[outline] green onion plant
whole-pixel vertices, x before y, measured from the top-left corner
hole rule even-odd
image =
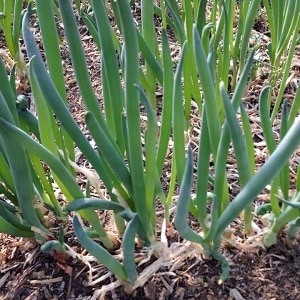
[[[120,31],[123,37],[123,44],[119,45],[121,61],[115,56],[111,55],[117,48],[104,4],[98,1],[91,1],[94,17],[92,25],[96,28],[101,56],[101,79],[103,83],[103,95],[104,111],[101,111],[91,84],[72,7],[69,2],[60,1],[59,6],[77,82],[87,109],[85,120],[90,134],[96,143],[98,150],[94,150],[74,120],[66,105],[66,96],[61,77],[61,70],[56,30],[53,26],[53,15],[49,17],[50,4],[43,1],[35,1],[42,35],[53,42],[45,52],[49,73],[46,68],[28,24],[30,15],[26,13],[23,20],[23,35],[29,59],[29,75],[37,108],[38,117],[43,116],[39,122],[40,139],[36,141],[16,127],[3,122],[4,126],[15,133],[11,136],[22,140],[27,152],[37,156],[49,166],[53,178],[68,201],[73,202],[66,207],[67,211],[79,211],[82,217],[90,224],[91,228],[85,228],[78,214],[74,218],[74,229],[80,243],[120,278],[133,282],[137,275],[134,260],[134,244],[136,233],[147,246],[156,242],[156,230],[155,199],[159,195],[167,210],[166,202],[160,181],[162,166],[166,154],[171,127],[172,115],[168,117],[168,122],[163,124],[163,128],[168,128],[164,135],[157,140],[157,120],[150,99],[143,88],[139,62],[139,50],[158,81],[168,80],[171,84],[169,88],[173,86],[173,77],[169,75],[163,79],[161,66],[142,35],[138,32],[131,14],[129,2],[117,2],[113,8],[119,20]],[[69,163],[73,156],[72,148],[66,148],[73,143],[78,147],[97,173],[109,192],[110,200],[96,200],[85,198],[81,191],[73,186],[74,173]],[[114,247],[96,217],[95,209],[114,210],[116,222],[123,237],[122,248],[124,252],[123,264],[119,263],[108,251]],[[140,124],[140,105],[145,107],[147,126],[144,132]],[[96,244],[89,236],[100,238],[102,245]],[[167,108],[172,108],[173,89],[171,95]],[[46,26],[45,18],[51,19],[51,26]],[[123,68],[120,79],[119,62]],[[61,178],[57,174],[61,174],[63,168],[65,176]],[[167,52],[164,59],[170,61]],[[55,118],[60,121],[60,125],[56,125]],[[170,63],[169,69],[172,75],[173,70]],[[145,137],[143,147],[141,135]],[[98,202],[93,207],[89,206],[94,202]],[[165,36],[164,43],[168,43]],[[57,65],[51,67],[52,62]],[[158,169],[157,161],[160,165]]]
[[[277,236],[282,228],[288,223],[291,229],[288,234],[293,238],[297,227],[295,222],[299,217],[299,211],[296,204],[299,200],[299,168],[297,168],[296,179],[295,184],[297,188],[293,188],[290,183],[290,177],[289,162],[287,162],[280,172],[272,182],[270,192],[270,202],[259,207],[258,214],[264,215],[266,212],[268,215],[270,226],[264,238],[264,243],[267,247],[273,245],[276,241]],[[272,153],[276,150],[278,146],[276,143],[272,132],[271,119],[267,104],[268,100],[268,92],[263,92],[260,99],[261,113],[261,118],[265,121],[262,122],[264,134],[269,152]],[[300,91],[298,87],[293,103],[289,112],[288,111],[286,100],[283,104],[281,115],[281,122],[280,137],[284,142],[284,138],[289,131],[293,123],[297,121],[297,116],[300,104],[299,97]],[[292,189],[295,191],[291,194]]]
[[[20,44],[19,40],[21,28],[22,17],[23,3],[25,2],[29,2],[31,1],[13,0],[0,0],[0,29],[3,30],[4,35],[7,48],[10,56],[7,60],[10,58],[13,61],[11,62],[16,64],[16,70],[19,76],[23,79],[26,75],[26,65],[24,60],[23,55],[20,49]]]
[[[269,1],[265,0],[263,1],[266,12],[269,27],[271,36],[271,41],[268,46],[268,50],[271,68],[270,81],[270,85],[273,87],[277,86],[280,79],[280,86],[276,95],[271,117],[272,124],[274,122],[284,94],[288,81],[292,64],[293,54],[296,46],[299,42],[300,18],[299,14],[300,6],[300,1],[285,1],[281,0],[277,1],[273,0]],[[271,104],[271,99],[275,98],[270,92],[269,97],[269,107]]]
[[[270,114],[269,96],[272,86],[261,91],[259,102],[259,109],[263,132],[270,156],[260,170],[255,173],[254,148],[251,127],[243,97],[250,83],[255,49],[249,49],[249,40],[261,1],[212,1],[211,13],[207,15],[208,1],[187,1],[163,0],[155,2],[141,0],[141,24],[136,24],[129,1],[75,1],[74,8],[70,1],[59,0],[57,5],[51,1],[35,0],[35,11],[29,7],[24,13],[22,20],[22,33],[29,61],[28,72],[33,97],[36,107],[36,117],[28,110],[26,98],[16,93],[13,74],[8,78],[2,59],[0,62],[0,101],[3,108],[0,112],[0,232],[39,239],[45,252],[58,251],[66,253],[63,228],[68,215],[72,215],[75,234],[81,245],[120,279],[133,284],[139,277],[134,258],[136,236],[145,247],[154,247],[158,241],[156,207],[159,201],[165,209],[165,222],[170,223],[170,208],[176,185],[181,188],[176,206],[175,227],[184,239],[201,244],[205,253],[213,256],[222,263],[221,283],[229,276],[229,264],[220,252],[223,232],[243,212],[245,234],[252,234],[252,204],[255,198],[267,185],[271,183],[270,204],[267,208],[274,215],[264,239],[266,247],[273,244],[279,231],[288,223],[290,236],[295,236],[299,221],[299,180],[297,180],[295,194],[290,197],[289,170],[288,160],[300,142],[299,131],[300,121],[297,117],[300,103],[299,88],[289,113],[285,103],[282,108],[281,117],[280,142],[276,141],[272,133],[273,114],[277,115],[277,108]],[[287,76],[299,26],[299,16],[291,13],[291,6],[288,2],[264,1],[268,18],[277,16],[276,22],[270,22],[271,39],[270,56],[273,65],[279,67],[283,53],[289,49],[283,77]],[[55,15],[62,22],[76,82],[86,109],[85,118],[88,134],[84,134],[69,110],[61,60],[60,44]],[[74,10],[77,10],[92,36],[100,57],[98,80],[102,87],[101,106],[93,89],[81,41]],[[98,210],[112,210],[118,232],[122,240],[123,261],[118,260],[112,255],[117,245],[99,220]],[[241,192],[230,202],[226,166],[230,147],[234,151]],[[191,120],[192,104],[197,106],[200,123],[200,131],[197,152],[192,154],[188,138],[193,135]],[[30,26],[31,14],[36,14],[46,56],[42,56]],[[172,154],[172,168],[169,188],[165,192],[161,181],[168,151]],[[76,146],[94,170],[84,171],[76,165],[74,150]],[[61,228],[57,238],[43,216],[50,213],[54,215]],[[171,55],[169,32],[174,33],[176,46],[180,48],[180,57],[174,60]],[[85,192],[78,186],[76,171],[89,173]],[[189,211],[198,220],[201,233],[193,231],[188,223]],[[154,14],[162,19],[161,35],[157,33],[153,19]],[[105,186],[108,196],[107,200],[98,189],[99,182]],[[98,197],[90,197],[90,184],[98,193]],[[113,28],[107,15],[112,15],[117,23]],[[20,9],[14,19],[17,27],[20,20]],[[156,94],[158,88],[163,95],[159,104]],[[64,197],[63,203],[57,199],[57,191]],[[141,125],[141,111],[145,122]],[[89,141],[95,141],[96,150]],[[194,183],[194,193],[192,197],[191,190]],[[197,161],[197,172],[193,166]],[[239,18],[235,19],[236,10]]]

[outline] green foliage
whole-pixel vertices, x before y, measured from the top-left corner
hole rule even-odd
[[[28,3],[29,7],[31,7],[30,1],[16,0],[0,0],[0,29],[3,29],[6,45],[12,60],[16,63],[17,67],[17,71],[19,75],[24,77],[26,74],[26,67],[21,50],[20,49],[19,40],[21,27],[22,17],[22,7],[24,2]]]
[[[21,236],[33,236],[33,232],[31,226],[38,228],[46,233],[47,231],[43,226],[40,221],[38,209],[34,208],[34,199],[38,205],[39,196],[42,196],[38,192],[36,185],[41,183],[35,180],[39,180],[33,174],[33,167],[32,162],[24,146],[19,141],[15,140],[12,134],[6,127],[1,125],[0,144],[0,154],[2,163],[0,176],[1,180],[1,188],[6,197],[12,202],[12,205],[1,200],[1,205],[3,209],[1,215],[1,231],[7,233],[17,232],[19,227]],[[0,122],[8,124],[15,127],[23,125],[23,130],[28,130],[27,124],[21,124],[19,113],[16,103],[15,92],[11,89],[3,62],[0,58],[0,76],[3,78],[0,92],[0,100],[2,108],[0,115]],[[16,218],[17,211],[16,207],[20,209],[23,219]]]
[[[275,102],[271,117],[272,124],[274,122],[280,106],[284,92],[288,82],[288,79],[292,63],[293,55],[296,46],[299,41],[300,19],[299,13],[300,7],[300,0],[292,1],[281,1],[273,0],[269,1],[265,0],[263,1],[266,11],[271,37],[271,42],[268,46],[271,67],[270,84],[274,88],[279,81],[281,81],[279,90]],[[269,95],[269,106],[271,102],[271,92]]]
[[[27,237],[34,237],[42,242],[42,250],[65,252],[63,229],[67,214],[74,212],[73,219],[74,230],[80,244],[120,279],[133,283],[139,278],[134,258],[136,236],[147,246],[154,246],[157,240],[156,223],[156,206],[159,200],[165,208],[165,221],[169,223],[169,209],[177,183],[180,187],[175,220],[176,230],[183,238],[202,245],[204,252],[219,260],[222,266],[221,283],[229,276],[229,264],[219,251],[222,236],[227,227],[244,211],[244,227],[246,234],[251,234],[252,202],[267,184],[271,184],[270,205],[261,210],[261,214],[272,209],[273,221],[264,239],[266,247],[272,245],[283,226],[289,222],[290,235],[294,236],[298,227],[299,209],[300,170],[297,175],[297,191],[289,201],[289,159],[300,142],[299,131],[300,119],[296,119],[300,104],[299,88],[289,112],[284,101],[281,114],[280,142],[274,139],[272,127],[283,93],[283,87],[279,90],[274,110],[270,111],[270,88],[266,87],[261,92],[259,102],[260,119],[270,157],[257,173],[255,173],[254,148],[250,122],[242,98],[251,80],[250,75],[255,56],[248,41],[262,1],[213,1],[210,14],[206,13],[207,1],[159,1],[158,5],[146,0],[141,1],[141,24],[136,25],[129,1],[95,1],[75,2],[75,6],[90,32],[101,57],[99,71],[103,92],[103,105],[100,106],[92,85],[73,8],[70,1],[59,0],[57,5],[52,1],[36,0],[34,10],[31,2],[21,19],[19,6],[0,6],[1,10],[14,11],[14,19],[3,19],[2,24],[6,38],[18,50],[18,29],[22,18],[22,32],[29,61],[28,73],[37,116],[29,112],[26,99],[15,91],[14,69],[9,80],[2,60],[0,60],[0,100],[2,109],[0,113],[0,232]],[[264,1],[271,32],[272,44],[269,48],[270,61],[275,70],[279,68],[283,54],[288,50],[287,60],[283,65],[283,81],[287,78],[300,26],[299,16],[293,12],[291,2],[277,1]],[[83,133],[69,110],[61,60],[59,35],[55,23],[56,14],[62,23],[77,85],[86,108],[85,120],[89,137]],[[123,262],[116,260],[112,253],[117,246],[99,220],[97,210],[111,210],[122,240]],[[75,146],[79,149],[96,174],[97,180],[90,178],[85,194],[79,186],[76,177]],[[237,162],[237,170],[241,191],[230,203],[226,165],[231,145]],[[197,150],[194,154],[189,146],[188,136],[192,133],[190,118],[192,103],[197,106],[201,128]],[[168,191],[164,190],[161,180],[170,142],[172,143],[172,167]],[[30,16],[36,14],[43,41],[45,62],[30,27]],[[53,213],[61,228],[59,238],[55,238],[42,215],[49,211]],[[171,29],[181,50],[180,59],[173,61],[168,36]],[[90,198],[89,184],[97,191],[99,177],[111,198],[106,199],[99,193],[98,198]],[[198,221],[202,231],[199,235],[188,226],[189,211]],[[162,18],[161,42],[158,37],[153,19],[154,13]],[[162,91],[161,114],[158,119],[156,92],[158,86]],[[64,208],[55,194],[58,190],[68,203]],[[117,26],[111,26],[108,15],[113,15]],[[145,124],[141,126],[141,107],[144,114]],[[195,182],[195,194],[192,200],[191,189]],[[197,161],[197,171],[194,170],[194,155]],[[239,16],[236,30],[235,10]],[[95,142],[97,150],[90,144],[90,138]],[[13,34],[7,24],[13,22]],[[210,165],[214,165],[214,174],[210,174]],[[282,193],[284,200],[277,200]]]

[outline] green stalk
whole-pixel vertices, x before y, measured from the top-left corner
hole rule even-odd
[[[222,201],[219,201],[219,214],[228,206],[229,199],[226,176],[226,165],[228,152],[230,144],[230,134],[227,122],[225,119],[224,127],[219,143],[218,149],[217,160],[215,163],[215,175],[214,192],[217,198],[218,199],[222,199]],[[240,104],[242,97],[243,93],[245,89],[253,61],[254,53],[252,52],[248,59],[247,63],[241,75],[241,77],[236,87],[232,99],[232,103],[236,111]]]
[[[141,98],[142,102],[146,109],[147,117],[147,129],[145,133],[145,156],[146,154],[145,163],[145,196],[146,206],[148,214],[149,219],[154,229],[155,227],[156,214],[155,211],[156,210],[155,203],[155,199],[157,187],[157,183],[160,185],[156,161],[156,153],[157,155],[156,146],[156,142],[157,124],[156,115],[147,96],[141,87],[137,87],[141,93]]]
[[[299,111],[300,107],[300,91],[299,87],[296,91],[292,104],[288,118],[288,128],[290,128],[295,121]]]
[[[62,124],[68,133],[82,151],[85,156],[91,163],[100,176],[109,191],[112,191],[112,183],[105,170],[103,163],[89,143],[72,117],[62,98],[60,96],[46,70],[33,38],[32,34],[27,25],[28,17],[26,13],[23,22],[23,34],[28,53],[30,58],[34,55],[36,56],[32,63],[33,73],[38,74],[39,82],[39,87],[43,95]],[[98,233],[104,244],[108,248],[113,248],[114,246],[107,236],[107,235],[99,221],[97,215],[91,213],[89,215],[88,220]]]
[[[183,45],[184,41],[185,43],[186,37],[185,32],[181,17],[180,12],[177,5],[176,1],[172,0],[168,0],[170,1],[165,1],[167,7],[171,14],[173,18],[174,26],[174,32],[176,36],[177,40],[179,40],[180,44]]]
[[[3,233],[13,236],[28,238],[32,238],[34,237],[34,233],[30,230],[25,230],[13,225],[11,224],[13,223],[6,221],[1,215],[0,218],[0,232]]]
[[[15,193],[15,188],[12,175],[10,171],[10,169],[3,149],[1,143],[0,146],[0,162],[1,170],[0,174],[1,182],[5,183],[5,185],[11,192]]]
[[[73,66],[77,82],[83,99],[88,110],[93,112],[96,118],[103,128],[108,132],[107,124],[105,123],[104,118],[100,110],[100,108],[91,84],[91,83],[85,58],[77,25],[70,1],[59,0],[59,4],[62,16],[62,20],[64,25],[65,33],[68,44]]]
[[[121,16],[122,30],[124,37],[124,49],[125,83],[126,88],[125,93],[126,121],[128,136],[128,154],[129,166],[132,178],[133,193],[138,215],[144,231],[151,237],[153,233],[149,227],[149,221],[147,212],[145,209],[145,192],[144,179],[141,138],[140,112],[139,109],[139,92],[135,85],[139,84],[138,41],[136,33],[135,35],[136,29],[128,1],[118,1],[117,4],[119,11],[122,12]]]
[[[9,189],[8,191],[6,184],[5,186],[5,182],[1,182],[0,186],[0,190],[1,194],[11,201],[12,204],[16,206],[18,206],[18,203],[17,198]],[[0,177],[1,179],[1,175]]]
[[[157,158],[157,165],[158,173],[161,174],[165,160],[167,150],[170,138],[171,129],[172,125],[172,97],[174,81],[173,72],[172,60],[168,42],[167,37],[165,30],[163,30],[162,35],[162,53],[164,70],[163,75],[163,103],[161,121],[160,134],[158,143]]]
[[[124,102],[124,95],[121,86],[118,63],[115,55],[111,54],[116,52],[112,36],[112,30],[108,18],[107,12],[103,1],[99,1],[91,0],[96,21],[99,38],[101,44],[102,64],[105,69],[101,72],[104,76],[103,80],[106,82],[108,94],[105,98],[105,107],[107,114],[107,119],[110,125],[110,129],[116,139],[122,153],[124,150],[124,140],[122,128],[122,121]]]
[[[35,197],[28,157],[24,148],[19,142],[15,140],[9,131],[2,127],[0,134],[0,140],[4,150],[13,178],[19,205],[25,220],[31,225],[37,227],[46,233],[47,231],[41,223],[38,217],[35,209],[33,203],[34,195]],[[2,108],[0,112],[0,118],[13,125],[14,125],[13,118],[5,101],[1,93],[0,94],[0,102]]]
[[[119,151],[116,143],[112,143],[106,136],[104,131],[99,124],[96,119],[92,112],[88,112],[85,117],[86,123],[90,132],[95,139],[96,143],[100,147],[99,151],[103,156],[105,160],[111,167],[114,173],[117,175],[127,191],[133,196],[133,190],[131,177],[126,165]]]
[[[40,193],[44,201],[50,199],[51,203],[51,205],[55,210],[57,214],[61,217],[63,216],[62,208],[57,198],[54,193],[52,185],[49,182],[46,176],[45,171],[42,164],[41,163],[40,158],[30,153],[28,153],[29,158],[34,170],[33,175],[37,174],[36,175],[38,181],[42,187],[42,189]],[[66,197],[67,199],[71,199],[71,196],[68,190],[60,183],[59,186]]]
[[[165,216],[165,218],[168,222],[169,220],[169,207],[166,207],[167,206],[171,204],[173,197],[176,185],[176,180],[177,176],[176,169],[176,162],[175,155],[172,155],[172,159],[171,164],[172,162],[171,170],[171,174],[169,186],[168,191],[167,199],[165,204],[165,212],[166,210]]]
[[[296,179],[296,191],[299,192],[300,190],[300,168],[298,164]]]
[[[100,52],[101,48],[101,46],[100,39],[98,33],[98,29],[97,31],[96,25],[94,21],[93,17],[83,11],[83,9],[80,9],[80,13],[81,17],[88,29],[88,30],[93,38],[94,42]],[[112,34],[114,33],[112,32],[111,32]]]
[[[50,75],[53,81],[55,86],[60,94],[62,98],[67,105],[67,98],[65,86],[63,70],[61,60],[61,55],[59,45],[59,39],[56,28],[53,11],[53,4],[49,1],[37,0],[36,3],[37,12],[39,19],[39,28],[40,26],[43,42],[44,50],[46,57]],[[67,148],[70,159],[74,161],[74,151],[73,142],[66,132],[64,132],[64,144]],[[56,141],[61,148],[63,148],[59,138],[60,134],[57,128],[54,118],[51,119],[52,126],[47,128],[52,128],[56,136]]]
[[[241,116],[242,118],[243,129],[246,143],[248,159],[250,168],[251,175],[254,175],[255,169],[255,149],[252,134],[252,130],[248,115],[242,102],[240,105]]]
[[[149,46],[141,35],[137,28],[136,30],[138,38],[139,47],[142,55],[146,62],[148,64],[156,78],[158,82],[162,85],[163,85],[163,74],[164,70],[163,70],[161,65],[160,64],[160,57],[156,57],[155,54],[157,52],[153,52]],[[144,74],[142,71],[141,72]]]
[[[250,168],[251,176],[251,178],[254,174],[255,170],[255,152],[254,154],[255,149],[252,134],[252,130],[251,125],[249,121],[248,115],[242,103],[241,102],[240,108],[242,120],[245,139],[247,150],[247,154]],[[246,233],[249,233],[251,226],[252,228],[251,223],[253,218],[252,209],[252,205],[250,205],[245,209],[244,216],[244,221],[245,225]]]
[[[50,74],[53,81],[62,98],[67,101],[62,64],[61,59],[61,54],[59,46],[59,38],[57,32],[53,11],[53,7],[51,1],[37,0],[36,5],[37,12],[39,19],[39,26],[41,30],[42,37],[44,49]]]
[[[165,0],[159,0],[160,4],[159,3],[161,14],[162,21],[163,27],[164,32],[167,28],[167,20],[166,9]]]
[[[269,153],[271,154],[275,151],[276,147],[276,143],[273,134],[272,129],[272,125],[270,120],[270,116],[268,102],[268,94],[269,88],[265,88],[261,93],[260,95],[259,102],[259,111],[262,129],[263,129],[264,136],[267,146]],[[280,209],[278,201],[276,194],[277,194],[277,189],[279,186],[279,178],[276,178],[272,183],[271,191],[270,196],[270,200],[272,205],[272,209],[276,216],[280,214]]]
[[[165,0],[159,0],[164,2],[164,5],[163,5],[159,7],[156,5],[154,5],[154,13],[160,17],[161,17],[164,23],[163,22],[164,30],[167,30],[166,25],[170,27],[174,32],[176,36],[177,32],[176,27],[172,19],[169,15],[167,3]]]
[[[280,1],[279,0],[281,7],[280,8],[279,17],[282,18],[284,17],[284,20],[279,22],[278,27],[278,43],[276,46],[276,56],[275,61],[281,57],[288,44],[290,41],[291,37],[296,30],[296,35],[299,31],[299,27],[295,24],[299,23],[299,17],[300,1],[298,0],[297,0],[293,2],[289,1],[288,2]],[[277,65],[277,63],[274,64]],[[283,11],[284,13],[281,12]]]
[[[232,70],[233,74],[232,79],[232,88],[234,91],[236,83],[238,75],[238,64],[240,48],[241,40],[244,30],[245,26],[245,22],[247,15],[248,9],[250,4],[249,3],[250,0],[245,0],[243,1],[239,1],[238,5],[239,7],[239,16],[238,21],[237,32],[234,40],[234,44],[232,52]]]
[[[154,8],[153,1],[145,0],[141,0],[141,20],[142,24],[141,25],[142,35],[145,41],[148,45],[152,52],[155,53],[158,48],[156,35],[153,17],[154,15]],[[152,106],[152,108],[156,108],[156,97],[155,93],[156,87],[156,77],[151,67],[146,62],[146,74],[148,86],[149,87],[148,91],[146,90]]]
[[[251,204],[254,199],[261,191],[278,173],[286,163],[300,143],[300,135],[298,134],[300,129],[300,118],[292,126],[284,138],[261,169],[252,177],[248,183],[228,206],[220,217],[218,223],[218,228],[216,236],[214,240],[215,247],[219,247],[222,234],[226,228],[241,212],[244,209]],[[267,93],[267,88],[262,91]]]
[[[236,157],[238,169],[239,177],[240,184],[242,189],[244,188],[252,177],[250,165],[248,158],[248,153],[245,140],[241,129],[239,123],[235,114],[235,110],[232,104],[231,104],[224,85],[221,83],[220,87],[226,118],[231,135]],[[245,231],[249,234],[252,230],[252,216],[251,207],[245,210]]]
[[[277,41],[278,41],[276,32],[276,19],[274,15],[274,10],[276,10],[276,6],[275,6],[278,1],[274,0],[276,1],[263,0],[264,5],[266,12],[268,20],[269,28],[272,39],[272,43],[268,47],[270,59],[273,66],[274,58],[275,60],[275,55],[276,47],[272,45],[277,45]],[[271,2],[272,4],[272,10],[271,7]],[[273,4],[274,1],[274,6]]]
[[[5,34],[5,38],[7,46],[13,58],[14,58],[17,52],[16,45],[14,42],[13,37],[11,25],[12,23],[12,15],[14,11],[14,2],[16,1],[5,1],[3,8],[4,8],[4,12],[3,10],[4,15],[2,19],[2,27]]]
[[[16,63],[16,70],[19,76],[23,79],[26,74],[26,65],[23,58],[23,54],[21,53],[19,43],[20,31],[22,15],[22,10],[23,0],[16,0],[12,1],[5,0],[0,8],[1,16],[0,18],[1,26],[0,26],[3,30],[6,45],[12,58]]]
[[[19,43],[20,32],[21,28],[22,12],[22,6],[24,1],[20,0],[15,0],[11,2],[15,3],[14,4],[13,11],[13,21],[11,25],[12,25],[12,36],[13,44],[16,50],[15,55],[19,56],[21,58],[20,54]],[[9,1],[5,1],[7,6]],[[15,59],[17,58],[13,56],[14,60]]]
[[[265,234],[263,242],[266,247],[269,247],[276,243],[278,234],[283,227],[283,226],[296,219],[299,218],[300,212],[299,214],[299,209],[288,205],[289,206],[286,206],[283,212],[277,217],[276,218],[273,224],[266,234]],[[291,204],[295,203],[296,201],[299,205],[299,195]]]
[[[133,284],[138,274],[136,269],[135,260],[135,237],[138,231],[138,227],[140,226],[138,215],[135,215],[128,223],[128,224],[124,233],[122,246],[123,252],[123,263],[125,271],[129,281]]]
[[[224,83],[225,87],[227,87],[228,89],[229,77],[228,75],[229,73],[230,53],[232,45],[233,25],[233,19],[234,5],[233,0],[227,1],[230,2],[226,5],[224,0],[222,0],[223,8],[222,14],[224,14],[224,34],[223,39],[222,60],[222,64],[220,64],[220,68],[221,68],[219,77]]]
[[[28,19],[28,15],[26,14],[23,21],[23,34],[29,58],[36,56],[32,62],[32,67],[36,77],[39,79],[39,87],[47,102],[70,136],[93,166],[98,173],[105,184],[109,191],[111,191],[112,187],[111,181],[106,172],[102,162],[99,158],[82,132],[72,117],[62,98],[61,98],[52,81],[46,69],[36,45],[31,32],[27,25]],[[102,122],[100,122],[101,126]]]
[[[197,71],[194,60],[195,56],[193,46],[193,25],[194,21],[192,5],[191,1],[187,0],[184,0],[182,4],[185,12],[185,24],[187,44],[187,48],[185,57],[184,62],[183,70],[184,78],[184,92],[185,108],[184,110],[185,114],[185,118],[187,122],[190,120],[191,102],[192,97],[199,106],[200,114],[202,109],[200,91],[198,85],[198,80]]]
[[[32,68],[32,59],[29,64],[29,72],[32,91],[35,101],[36,109],[39,121],[38,121],[40,136],[40,142],[54,154],[58,157],[58,151],[57,146],[55,140],[52,124],[56,126],[54,117],[51,113],[48,106],[46,101],[43,96],[39,88],[38,84],[37,79]]]
[[[2,59],[0,55],[0,77],[1,79],[0,92],[6,103],[9,109],[9,112],[12,116],[15,124],[19,126],[19,120],[16,108],[16,98],[12,90],[8,79],[6,70]]]
[[[107,200],[95,198],[78,198],[72,202],[67,205],[66,208],[69,211],[79,211],[85,209],[109,210],[113,210],[114,212],[119,213],[123,211],[124,207],[118,203]]]
[[[196,201],[198,216],[198,220],[205,235],[208,231],[208,229],[205,221],[207,215],[206,211],[207,199],[207,194],[209,173],[210,155],[211,151],[209,139],[208,126],[208,122],[207,118],[206,107],[204,107],[202,115],[202,122],[201,133],[199,141],[199,148],[197,168],[197,174],[196,197]]]
[[[290,177],[289,172],[290,174],[289,167],[289,163],[287,163],[283,168],[281,172],[280,173],[280,185],[282,193],[284,198],[287,199],[289,198],[289,189]],[[288,114],[287,101],[284,101],[282,106],[281,119],[280,138],[280,140],[282,140],[286,134],[288,130]]]
[[[176,72],[174,80],[173,95],[173,105],[172,109],[173,119],[173,136],[174,144],[173,155],[175,155],[177,175],[178,180],[179,184],[181,183],[183,176],[185,165],[185,145],[184,132],[185,128],[184,115],[184,111],[182,97],[182,79],[181,81],[182,73],[183,63],[187,45],[185,42],[182,49],[180,60]]]
[[[193,169],[193,155],[191,149],[189,148],[187,161],[186,164],[182,182],[181,184],[175,219],[175,225],[178,232],[183,238],[192,242],[196,243],[201,244],[209,254],[209,246],[206,244],[201,236],[190,228],[187,219],[188,214],[189,210],[189,204],[191,196],[190,194],[191,190],[192,183]]]
[[[0,122],[2,127],[8,132],[10,132],[11,138],[14,142],[18,141],[22,143],[27,150],[33,153],[48,165],[53,171],[61,179],[62,183],[67,189],[71,194],[73,198],[69,200],[71,201],[78,198],[83,198],[83,195],[78,186],[73,176],[66,167],[62,164],[60,160],[56,157],[47,149],[43,146],[39,144],[35,141],[29,136],[21,130],[8,122],[1,118],[0,117]],[[82,215],[93,227],[97,232],[100,239],[106,248],[110,249],[114,249],[114,245],[109,239],[106,232],[103,227],[99,221],[98,216],[95,212],[91,211],[83,211]],[[30,210],[31,206],[27,203],[26,210]],[[20,206],[23,214],[24,209],[20,202]],[[26,219],[29,224],[31,223]],[[28,177],[29,180],[32,177]],[[24,189],[25,193],[27,191]],[[26,183],[26,180],[23,181]]]
[[[194,49],[196,62],[199,74],[201,81],[207,113],[208,126],[211,148],[213,155],[214,159],[218,158],[217,157],[218,145],[219,144],[221,127],[220,124],[218,107],[214,84],[209,67],[202,43],[198,32],[195,26],[194,29]]]
[[[201,34],[205,25],[206,25],[206,12],[207,0],[200,0],[200,3],[198,7],[197,18],[196,17],[197,21],[196,24],[198,32]]]
[[[240,47],[240,68],[239,66],[240,72],[243,71],[246,61],[247,53],[249,45],[249,40],[253,26],[254,23],[257,15],[258,10],[261,4],[261,0],[252,0],[250,5],[251,6],[246,8],[248,12],[245,22],[244,31],[242,36],[243,36]]]
[[[278,112],[278,109],[282,100],[285,91],[288,78],[289,74],[290,76],[290,71],[292,62],[294,55],[295,48],[298,42],[298,35],[300,28],[300,18],[298,14],[297,17],[297,23],[292,27],[294,31],[292,36],[290,40],[288,40],[290,43],[288,51],[288,55],[284,62],[283,71],[280,87],[278,92],[272,112],[271,117],[271,122],[273,123],[275,119]],[[281,52],[280,57],[280,59],[282,54]]]
[[[124,268],[117,259],[116,259],[105,249],[100,245],[88,237],[79,220],[78,216],[75,215],[73,219],[73,224],[75,233],[81,245],[89,252],[100,262],[104,264],[109,270],[119,278],[125,280],[127,279],[127,276],[125,272]]]

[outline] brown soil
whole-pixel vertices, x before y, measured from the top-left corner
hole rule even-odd
[[[161,266],[157,273],[153,274],[144,286],[138,288],[131,294],[126,294],[124,285],[117,285],[116,278],[101,265],[96,262],[92,262],[94,276],[91,281],[88,266],[76,259],[69,259],[66,263],[71,272],[69,276],[58,264],[57,258],[40,252],[38,246],[28,241],[1,235],[1,249],[0,258],[1,262],[0,299],[97,299],[101,291],[112,285],[112,290],[102,294],[103,299],[237,299],[300,299],[300,250],[298,241],[294,242],[292,249],[288,247],[285,239],[281,237],[276,245],[265,251],[248,251],[237,248],[224,247],[223,253],[230,262],[231,270],[230,276],[223,284],[219,285],[218,280],[220,273],[220,266],[218,262],[212,259],[205,259],[198,253],[193,253],[193,251],[180,262],[176,262],[171,266],[167,264]],[[103,275],[104,279],[97,282]],[[177,263],[178,267],[171,269]]]
[[[40,252],[39,247],[35,242],[0,234],[0,299],[99,299],[158,299],[300,299],[300,238],[290,242],[284,232],[280,236],[276,245],[265,251],[258,239],[252,244],[247,244],[247,240],[241,233],[241,221],[237,220],[232,226],[233,233],[230,244],[223,244],[222,253],[230,261],[231,271],[230,276],[223,284],[219,285],[218,281],[221,269],[219,263],[213,259],[203,257],[203,253],[197,246],[188,244],[181,240],[177,235],[172,221],[168,233],[168,256],[144,284],[136,289],[130,295],[126,291],[126,286],[122,284],[102,265],[92,259],[88,262],[83,262],[80,258],[89,258],[86,253],[77,242],[72,230],[71,220],[64,241],[80,256],[63,258],[55,252],[51,255]],[[266,150],[259,122],[257,106],[257,97],[261,89],[265,85],[264,76],[259,75],[248,90],[245,101],[253,128],[253,134],[255,139],[258,169],[265,160]],[[68,91],[70,109],[81,128],[85,133],[84,115],[85,109],[75,82],[72,68],[66,46],[62,48],[62,55],[65,69],[65,75]],[[99,54],[89,33],[81,22],[80,31],[95,92],[101,104],[101,85],[99,81],[99,71],[100,63]],[[285,98],[292,99],[299,79],[299,60],[300,52],[298,48],[295,53],[292,78],[286,92]],[[236,165],[234,157],[230,157],[228,163],[228,172],[230,180],[230,190],[233,197],[239,190],[238,179],[236,175]],[[140,273],[144,270],[154,265],[158,260],[153,255],[150,260],[137,269]],[[137,248],[136,256],[138,261],[146,258],[147,254],[143,248]],[[192,121],[195,128],[199,128],[199,117],[195,109],[192,116]],[[263,203],[268,197],[267,191],[255,200],[255,206]],[[266,30],[266,25],[259,20],[254,28],[262,33]],[[180,51],[174,40],[172,46],[175,60]],[[166,165],[166,173],[163,179],[167,185],[169,180],[167,169],[172,164],[170,160]],[[295,173],[297,159],[293,159],[291,174]],[[199,227],[191,217],[190,222],[195,231]],[[185,250],[176,258],[171,256],[184,247]],[[197,145],[197,130],[192,138],[192,144]],[[84,176],[80,176],[77,181],[84,186],[85,180]],[[109,225],[109,216],[100,215],[103,220]],[[162,218],[158,218],[159,228],[163,222]],[[35,33],[38,41],[40,41],[38,29]],[[137,18],[139,17],[138,5],[135,11]],[[262,224],[256,216],[255,223]],[[1,38],[1,49],[4,44]],[[82,162],[80,157],[77,162]]]

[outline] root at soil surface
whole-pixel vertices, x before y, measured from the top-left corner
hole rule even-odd
[[[149,251],[148,258],[146,258],[139,263],[139,266],[147,262],[152,254],[158,258],[155,261],[146,267],[144,269],[137,278],[134,284],[129,283],[121,280],[117,280],[101,287],[101,288],[95,291],[92,299],[105,299],[106,293],[113,292],[117,287],[124,286],[126,293],[131,294],[139,287],[143,287],[150,278],[154,276],[161,276],[166,274],[170,276],[174,276],[174,284],[177,276],[174,271],[182,267],[185,263],[187,258],[196,257],[196,263],[202,261],[202,257],[204,253],[202,248],[200,245],[188,242],[178,243],[180,242],[173,243],[169,248],[164,242],[156,242]],[[173,291],[173,287],[169,284],[161,277],[162,282],[171,294]],[[106,279],[109,276],[106,276],[102,279]],[[157,272],[161,270],[161,273]]]

